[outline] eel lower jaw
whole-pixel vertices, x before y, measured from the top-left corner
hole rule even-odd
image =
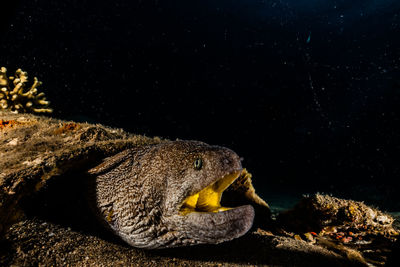
[[[223,207],[220,203],[223,191],[229,187],[240,175],[242,171],[235,171],[221,178],[204,188],[199,192],[189,196],[183,202],[179,211],[179,214],[183,216],[193,212],[198,213],[214,213],[226,211],[235,208]]]

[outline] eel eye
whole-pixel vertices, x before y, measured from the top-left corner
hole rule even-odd
[[[196,170],[200,170],[202,167],[202,165],[203,163],[201,158],[196,158],[198,159],[195,159],[194,163],[194,167]]]

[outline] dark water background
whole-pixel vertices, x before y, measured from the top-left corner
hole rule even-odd
[[[306,193],[318,191],[365,201],[389,210],[400,210],[399,180],[400,174],[400,0],[343,0],[337,1],[297,0],[265,1],[255,0],[129,1],[72,0],[68,1],[20,0],[1,6],[0,65],[7,67],[10,74],[19,67],[44,82],[42,87],[55,110],[53,117],[101,123],[150,136],[200,140],[233,148],[244,160],[244,165],[253,173],[256,189],[268,201],[278,205]]]

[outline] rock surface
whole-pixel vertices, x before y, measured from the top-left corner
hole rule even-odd
[[[0,111],[0,192],[0,265],[35,266],[39,265],[104,266],[157,266],[164,265],[187,266],[220,266],[225,265],[244,266],[248,265],[285,266],[365,266],[365,261],[347,255],[341,247],[333,247],[326,243],[297,239],[295,233],[280,232],[281,226],[271,223],[269,209],[265,202],[256,195],[249,175],[240,179],[233,192],[228,192],[235,200],[256,206],[256,226],[247,234],[241,238],[218,245],[198,246],[164,250],[142,250],[130,247],[98,225],[86,208],[84,178],[85,171],[105,157],[132,147],[163,142],[161,138],[152,138],[127,133],[122,130],[93,124],[69,122],[39,116],[14,114],[7,111]],[[244,197],[238,197],[241,193]]]
[[[142,250],[133,248],[105,234],[99,235],[89,234],[38,219],[28,219],[15,224],[10,228],[2,245],[1,251],[6,251],[5,255],[1,256],[0,261],[1,265],[34,266],[40,265],[51,266],[69,265],[74,266],[216,266],[229,265],[236,266],[259,265],[302,266],[358,266],[357,262],[353,264],[341,256],[324,248],[311,245],[304,241],[299,241],[289,238],[274,236],[267,232],[261,230],[248,234],[244,237],[230,242],[212,246],[198,246],[164,250]]]

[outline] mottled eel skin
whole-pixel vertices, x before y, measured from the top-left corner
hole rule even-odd
[[[213,146],[197,141],[169,141],[163,143],[127,150],[106,159],[98,166],[88,171],[95,179],[94,205],[96,211],[107,227],[129,244],[135,247],[153,249],[202,244],[215,244],[234,239],[243,235],[251,228],[254,217],[254,210],[252,206],[248,205],[232,208],[221,207],[219,202],[223,191],[239,176],[242,170],[240,159],[236,153],[229,149],[217,146]]]

